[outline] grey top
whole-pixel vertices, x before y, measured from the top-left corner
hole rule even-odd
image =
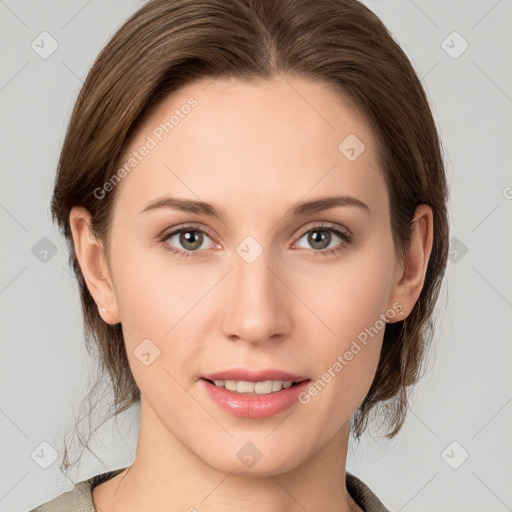
[[[92,491],[95,486],[114,477],[126,468],[119,469],[101,474],[76,484],[73,489],[60,495],[52,500],[35,508],[31,512],[97,512],[94,506],[92,498]],[[355,476],[346,471],[346,486],[349,493],[357,504],[366,512],[390,512],[365,483]]]

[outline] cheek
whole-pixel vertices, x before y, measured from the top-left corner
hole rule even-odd
[[[180,271],[180,265],[165,264],[165,259],[160,256],[157,260],[152,251],[134,250],[130,254],[118,259],[114,281],[118,305],[122,321],[127,353],[132,374],[146,401],[157,411],[166,411],[170,418],[179,409],[185,410],[190,399],[180,383],[187,383],[194,368],[191,362],[198,357],[198,345],[194,344],[189,322],[193,320],[193,307],[207,291],[206,282],[203,287],[197,285],[202,282],[194,273]],[[168,396],[173,396],[173,407],[169,409]]]
[[[393,269],[393,258],[387,251],[368,248],[368,250],[354,252],[338,265],[324,266],[313,271],[299,273],[300,277],[296,279],[296,288],[313,313],[322,322],[317,322],[318,328],[322,330],[325,341],[332,340],[332,345],[342,349],[346,341],[355,337],[366,328],[374,325],[382,313],[386,312],[392,287]]]
[[[127,352],[134,377],[141,390],[155,390],[169,385],[178,394],[181,388],[170,375],[174,375],[180,382],[189,380],[195,368],[191,362],[198,358],[200,346],[197,342],[197,329],[201,328],[202,301],[211,287],[211,279],[203,272],[194,271],[183,264],[178,264],[163,250],[140,248],[134,243],[130,251],[113,253],[114,283],[117,301],[122,322]],[[148,359],[154,361],[147,365]]]
[[[321,321],[315,320],[311,323],[311,333],[307,338],[311,340],[311,351],[317,385],[312,391],[313,395],[324,396],[318,403],[322,402],[327,410],[336,411],[332,418],[341,418],[358,407],[366,395],[373,379],[377,368],[386,323],[385,317],[391,290],[393,266],[393,254],[391,246],[388,251],[373,249],[358,252],[342,261],[338,267],[325,270],[323,275],[317,271],[312,275],[301,278],[300,288],[303,296],[307,297],[307,304]]]
[[[192,309],[208,289],[208,280],[202,279],[201,273],[192,271],[184,265],[174,263],[172,254],[167,257],[164,249],[137,247],[135,243],[127,254],[120,255],[114,263],[116,269],[114,279],[117,300],[123,324],[131,334],[146,337],[153,337],[157,339],[164,339],[185,314]]]

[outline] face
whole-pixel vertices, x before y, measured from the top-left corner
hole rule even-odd
[[[140,127],[123,160],[127,165],[117,188],[110,239],[110,263],[114,302],[123,326],[130,365],[146,407],[145,429],[163,432],[212,467],[228,472],[250,472],[240,461],[245,454],[262,456],[250,473],[289,470],[330,445],[347,425],[368,391],[378,364],[386,315],[398,313],[393,294],[400,269],[393,245],[387,189],[378,164],[374,135],[362,116],[322,83],[297,78],[277,79],[264,82],[243,82],[235,80],[207,80],[187,86],[158,106]],[[308,381],[267,395],[241,395],[215,387],[204,379],[218,373],[210,380],[290,380],[272,370],[291,373],[294,381]],[[210,204],[210,208],[181,204],[162,201],[170,198]],[[314,202],[332,197],[344,197],[322,205]],[[223,374],[234,369],[243,372],[223,378]]]

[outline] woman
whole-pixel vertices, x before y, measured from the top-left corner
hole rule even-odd
[[[424,91],[408,59],[380,21],[368,8],[354,0],[299,1],[295,0],[151,0],[120,28],[95,61],[76,103],[61,154],[51,211],[69,243],[71,261],[80,285],[86,333],[97,347],[101,367],[112,379],[117,413],[140,402],[139,438],[133,465],[77,483],[73,489],[34,510],[41,511],[230,510],[387,511],[386,507],[363,481],[345,471],[349,433],[358,439],[366,427],[370,413],[381,408],[390,439],[398,433],[406,415],[408,387],[415,383],[431,336],[430,321],[446,264],[448,240],[447,193],[439,138]]]

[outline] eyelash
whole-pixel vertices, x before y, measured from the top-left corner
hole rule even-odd
[[[336,254],[340,252],[346,248],[346,245],[352,243],[352,235],[332,225],[326,225],[325,224],[311,227],[303,231],[300,235],[297,240],[299,240],[306,234],[312,231],[319,230],[329,231],[333,233],[343,240],[343,241],[334,248],[326,250],[321,250],[311,249],[314,256],[320,255],[324,256],[328,256]],[[193,226],[183,226],[170,232],[166,232],[159,237],[159,241],[163,244],[164,249],[180,257],[188,258],[191,257],[197,257],[195,253],[202,252],[198,250],[194,251],[184,250],[178,249],[166,243],[167,239],[176,234],[184,232],[196,232],[211,236],[208,232]]]

